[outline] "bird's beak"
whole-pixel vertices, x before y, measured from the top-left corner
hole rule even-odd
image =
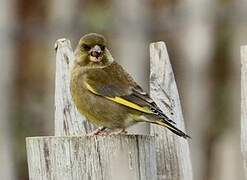
[[[99,45],[95,45],[92,49],[94,51],[98,53],[101,53],[102,51],[100,46]]]
[[[90,55],[90,60],[93,62],[100,62],[102,58],[102,50],[100,46],[98,45],[96,45],[89,51]]]
[[[96,45],[89,51],[92,61],[97,61],[97,62],[101,60],[99,57],[101,56],[102,52],[102,50],[100,46],[98,45]]]

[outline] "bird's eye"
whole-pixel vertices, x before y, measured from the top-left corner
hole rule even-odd
[[[105,46],[104,45],[100,45],[101,50],[103,51],[105,48]]]
[[[85,44],[82,44],[82,48],[87,51],[88,51],[92,48],[91,47]]]

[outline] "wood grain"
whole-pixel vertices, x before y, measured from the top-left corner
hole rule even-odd
[[[55,135],[58,136],[82,135],[92,131],[92,130],[96,128],[92,125],[86,121],[85,117],[78,113],[74,104],[71,97],[69,83],[70,78],[69,74],[74,62],[75,57],[69,40],[63,38],[58,40],[55,45],[56,52],[56,72],[55,95]]]
[[[35,137],[27,138],[27,152],[29,168],[29,174],[30,180],[108,180],[157,180],[156,161],[156,154],[154,148],[154,138],[149,136],[129,135],[123,135],[121,136],[94,136],[86,137],[88,136],[78,137]]]
[[[184,121],[178,92],[171,64],[169,58],[165,43],[162,42],[151,43],[150,48],[150,94],[159,107],[176,122],[176,126],[182,130],[185,131]],[[157,159],[157,164],[158,180],[192,180],[192,169],[188,141],[183,138],[177,136],[172,133],[168,130],[157,126],[151,125],[151,134],[155,136],[156,155]],[[167,107],[173,107],[171,109]]]

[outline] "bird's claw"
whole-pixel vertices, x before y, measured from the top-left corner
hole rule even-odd
[[[87,136],[101,135],[105,135],[108,133],[106,132],[105,131],[106,128],[105,127],[101,127],[87,134]]]

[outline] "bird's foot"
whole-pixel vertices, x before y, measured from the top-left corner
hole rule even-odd
[[[124,129],[119,129],[121,130],[114,131],[109,133],[109,135],[116,135],[123,134],[127,134],[127,131]]]
[[[95,130],[87,134],[87,136],[101,135],[106,135],[107,132],[105,132],[106,127],[100,127]]]

